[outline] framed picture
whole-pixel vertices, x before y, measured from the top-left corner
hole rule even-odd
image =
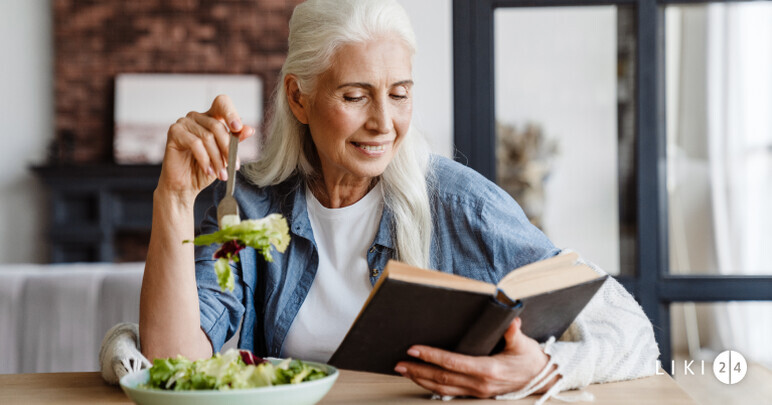
[[[160,164],[163,159],[167,132],[170,126],[190,111],[205,111],[209,109],[214,98],[220,94],[227,94],[232,100],[244,123],[258,129],[263,117],[263,93],[262,82],[258,76],[250,75],[149,74],[121,74],[116,77],[115,102],[115,132],[113,148],[115,162],[119,164]],[[242,162],[255,160],[259,153],[259,133],[240,144],[239,155]]]

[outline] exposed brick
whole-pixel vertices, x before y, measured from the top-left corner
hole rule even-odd
[[[226,2],[211,0],[143,0],[121,1],[53,0],[55,44],[55,138],[51,157],[61,163],[95,163],[112,161],[114,76],[120,73],[231,73],[259,75],[264,81],[264,101],[267,105],[286,52],[289,18],[293,9],[302,0],[231,0]]]

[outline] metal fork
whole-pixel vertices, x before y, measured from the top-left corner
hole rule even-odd
[[[239,219],[239,210],[237,202],[233,196],[235,187],[235,170],[238,148],[239,136],[231,133],[229,148],[229,152],[227,168],[228,177],[226,187],[226,193],[218,205],[217,212],[218,224],[221,229],[223,228],[223,218],[230,215],[235,215],[235,219]],[[227,220],[225,225],[232,225],[235,221],[232,219]]]

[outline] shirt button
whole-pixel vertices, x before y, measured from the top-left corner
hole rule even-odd
[[[380,271],[379,269],[372,269],[371,272],[371,276],[373,277],[377,277],[379,275]]]

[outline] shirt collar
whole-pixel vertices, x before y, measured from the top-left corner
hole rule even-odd
[[[294,193],[290,227],[291,232],[310,241],[314,241],[313,234],[308,215],[306,196],[306,189],[303,185],[295,187]],[[373,244],[382,246],[394,250],[392,233],[393,214],[387,205],[384,203],[382,214],[378,229]]]
[[[394,250],[393,243],[392,233],[393,214],[388,205],[384,203],[382,214],[378,229],[373,244],[382,246]]]
[[[305,196],[305,186],[297,186],[294,191],[294,195],[292,208],[291,219],[290,217],[291,224],[290,229],[292,233],[309,240],[314,241],[313,234],[307,210],[307,204]]]

